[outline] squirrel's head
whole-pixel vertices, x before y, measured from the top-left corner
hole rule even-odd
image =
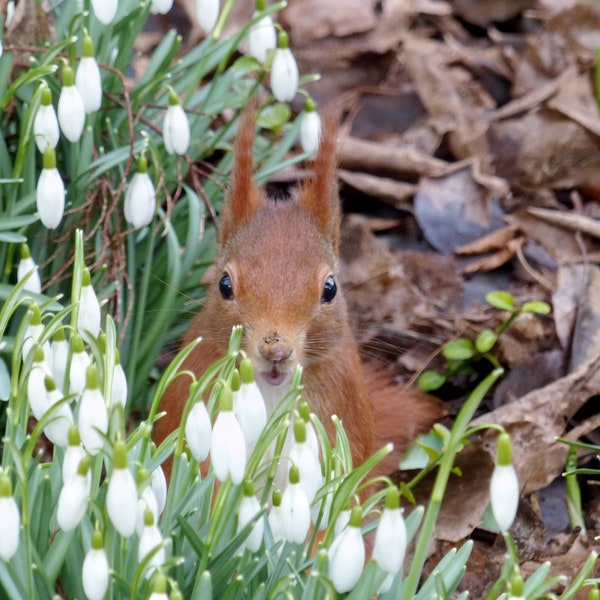
[[[335,127],[332,120],[326,120],[318,155],[314,162],[313,176],[292,199],[277,201],[267,198],[254,181],[252,154],[254,135],[254,111],[246,111],[242,117],[235,144],[235,161],[232,178],[223,206],[216,277],[210,293],[211,303],[216,303],[219,316],[232,326],[239,323],[244,327],[244,349],[253,361],[258,375],[271,386],[279,386],[290,379],[298,363],[305,367],[323,360],[334,352],[346,324],[346,308],[338,284],[337,254],[339,243],[340,207],[335,180]]]

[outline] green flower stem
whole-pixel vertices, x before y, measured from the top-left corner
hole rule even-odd
[[[440,509],[446,486],[452,470],[456,456],[462,446],[462,440],[470,422],[486,393],[503,373],[502,369],[496,369],[489,374],[475,389],[470,395],[458,414],[448,440],[448,446],[443,456],[433,488],[429,504],[426,511],[410,569],[403,589],[402,600],[408,600],[413,597],[416,592],[426,558],[429,544],[432,537],[434,528]]]

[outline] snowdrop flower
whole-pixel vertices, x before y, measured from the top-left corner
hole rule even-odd
[[[512,462],[512,450],[510,437],[505,431],[498,436],[497,447],[497,458],[496,465],[492,474],[490,485],[490,495],[492,511],[497,524],[502,533],[508,532],[516,516],[519,499],[519,485],[517,475]]]
[[[81,443],[79,431],[75,425],[73,425],[69,428],[68,435],[68,445],[63,459],[62,468],[62,479],[64,484],[76,475],[80,462],[86,455],[86,454]],[[88,476],[91,484],[91,473],[88,472]]]
[[[305,102],[304,107],[304,112],[301,118],[300,131],[299,133],[301,146],[304,152],[311,153],[316,153],[319,147],[321,132],[321,120],[319,114],[316,109],[316,105],[312,99],[308,98]]]
[[[351,513],[351,509],[349,507],[340,511],[337,517],[336,521],[334,525],[334,539],[338,537],[344,530],[347,526],[350,520]]]
[[[216,24],[219,14],[220,3],[219,0],[196,0],[197,14],[198,21],[203,31],[208,34],[212,31]]]
[[[396,486],[390,485],[387,491],[385,505],[376,533],[373,552],[373,557],[388,575],[378,592],[384,593],[390,589],[394,577],[401,569],[404,559],[407,543],[407,532],[399,501],[399,492]]]
[[[293,100],[298,89],[299,77],[298,67],[295,59],[289,47],[289,39],[286,32],[280,31],[278,35],[277,46],[274,53],[271,70],[271,88],[274,96],[280,102],[289,102]]]
[[[91,0],[92,9],[98,20],[105,25],[109,25],[115,18],[118,6],[118,0]]]
[[[62,82],[63,84],[59,98],[57,110],[60,128],[65,137],[72,142],[77,142],[81,137],[85,122],[85,108],[83,100],[79,91],[75,84],[75,79],[73,71],[69,65],[65,64],[62,69]]]
[[[31,348],[39,341],[44,329],[41,319],[41,315],[39,307],[35,303],[31,302],[28,312],[29,320],[25,333],[22,350],[22,358],[25,360]],[[42,345],[45,357],[50,355],[50,344],[46,340]]]
[[[47,413],[49,410],[49,422],[44,428],[44,433],[53,444],[63,447],[68,446],[68,435],[69,429],[73,424],[73,417],[72,412],[69,406],[63,399],[62,393],[57,389],[54,381],[51,376],[46,375],[44,381],[46,393]]]
[[[77,329],[81,336],[84,331],[89,333],[96,339],[100,333],[101,315],[101,311],[98,299],[91,283],[91,278],[89,269],[84,267],[82,277],[82,282],[77,319]]]
[[[360,528],[362,515],[360,507],[355,506],[352,510],[348,525],[339,536],[335,538],[329,550],[330,563],[329,568],[329,576],[336,590],[340,593],[348,592],[354,588],[360,577],[363,569],[365,557],[365,549],[364,542]]]
[[[248,35],[249,51],[250,55],[255,57],[261,63],[265,63],[270,50],[274,50],[277,43],[277,35],[271,15],[265,15],[250,27]],[[254,16],[266,9],[266,0],[257,0]]]
[[[251,480],[246,480],[244,484],[243,496],[239,507],[237,533],[238,533],[252,521],[261,510],[260,504],[254,495],[254,486]],[[244,541],[240,549],[241,552],[246,548],[252,552],[257,552],[261,545],[264,532],[264,519],[261,517],[253,524],[250,532]]]
[[[110,521],[122,537],[130,537],[135,530],[136,522],[138,492],[134,478],[127,464],[127,449],[124,441],[118,440],[114,446],[113,471],[108,486],[106,497],[106,507]]]
[[[7,4],[6,5],[6,13],[5,28],[8,28],[14,17],[15,11],[15,1],[13,0],[8,0]]]
[[[201,462],[207,458],[211,447],[211,424],[210,417],[203,401],[198,401],[192,407],[188,415],[185,426],[185,435],[187,443],[195,460]]]
[[[57,329],[50,344],[50,369],[53,377],[57,385],[58,389],[62,390],[64,384],[68,358],[69,345],[65,338],[63,327]]]
[[[232,410],[233,399],[231,390],[228,385],[223,384],[220,393],[220,411],[215,422],[211,438],[210,456],[215,475],[221,481],[225,481],[229,476],[234,484],[238,484],[242,482],[246,465],[246,444],[243,432]]]
[[[253,367],[249,358],[245,357],[241,361],[239,370],[241,379],[240,388],[234,399],[234,413],[242,429],[249,450],[253,449],[266,424],[267,418],[265,403],[261,393],[255,381]]]
[[[39,217],[43,225],[49,229],[54,229],[58,227],[63,217],[65,205],[65,189],[63,181],[56,167],[56,156],[54,148],[47,146],[44,151],[43,158],[43,167],[39,177],[36,189],[36,205]]]
[[[283,532],[283,515],[281,507],[282,495],[279,489],[275,488],[272,494],[272,506],[268,515],[268,521],[274,543],[284,539]]]
[[[135,229],[150,225],[156,209],[156,195],[154,185],[147,171],[147,161],[144,156],[139,156],[137,163],[137,169],[129,185],[125,195],[124,210],[125,218]]]
[[[59,527],[65,531],[69,531],[75,528],[82,520],[87,510],[91,479],[88,475],[91,463],[90,457],[86,456],[80,462],[78,466],[76,475],[65,482],[60,492],[57,508],[57,522]]]
[[[190,128],[188,119],[184,109],[181,105],[178,97],[172,88],[169,97],[169,105],[166,111],[163,123],[163,137],[165,148],[169,154],[183,155],[188,151],[190,140]]]
[[[320,460],[320,448],[314,425],[311,419],[311,413],[309,405],[305,400],[301,400],[298,407],[299,416],[303,419],[306,427],[306,441],[317,460]]]
[[[28,377],[27,388],[27,394],[30,407],[34,417],[39,421],[48,409],[48,405],[46,397],[46,390],[44,381],[46,376],[50,374],[50,370],[44,359],[44,352],[42,346],[36,345],[34,352],[34,360]]]
[[[85,111],[87,114],[97,111],[101,107],[102,99],[102,84],[100,70],[97,62],[94,56],[93,43],[91,38],[84,29],[84,35],[82,43],[82,56],[77,67],[75,77],[75,85],[81,97]]]
[[[306,432],[306,424],[302,418],[297,418],[294,423],[294,442],[290,450],[289,455],[290,461],[299,468],[300,476],[300,483],[305,492],[309,503],[313,501],[317,491],[323,485],[323,477],[320,463],[307,443]]]
[[[305,541],[309,530],[311,519],[309,501],[305,491],[301,484],[301,475],[297,465],[291,465],[289,473],[289,481],[288,485],[283,493],[281,501],[281,521],[283,538],[290,542],[301,543]]]
[[[92,533],[91,547],[84,559],[82,569],[82,582],[85,594],[89,600],[104,600],[108,587],[110,574],[108,560],[104,549],[102,532],[97,529]]]
[[[99,388],[98,377],[98,372],[95,365],[91,364],[86,368],[86,384],[81,396],[79,407],[78,420],[78,425],[82,442],[84,447],[91,455],[95,455],[103,448],[104,442],[104,436],[108,431],[108,415],[105,400]]]
[[[150,510],[152,513],[154,518],[154,522],[157,522],[159,513],[157,500],[152,488],[150,481],[150,475],[146,469],[142,467],[138,470],[137,477],[137,481],[138,489],[141,489],[137,504],[136,531],[138,535],[142,532],[144,525],[144,515],[146,510]]]
[[[158,514],[162,513],[166,505],[167,491],[167,484],[164,472],[161,466],[159,464],[151,473],[151,488],[155,496],[157,504],[157,510]]]
[[[167,587],[167,581],[165,577],[161,572],[157,572],[157,574],[155,575],[152,587],[152,592],[150,595],[149,600],[170,600],[166,593]]]
[[[167,14],[171,9],[173,5],[173,0],[151,0],[151,4],[150,11],[153,14]]]
[[[72,354],[69,372],[69,386],[71,394],[80,394],[84,389],[86,381],[86,370],[90,363],[90,357],[84,348],[84,344],[83,340],[79,334],[72,334],[70,342],[71,350]]]
[[[156,569],[162,565],[165,561],[165,556],[164,541],[160,532],[155,522],[155,517],[153,513],[150,509],[146,509],[143,516],[144,524],[140,536],[138,548],[138,562],[142,562],[148,555],[154,552],[147,563],[146,577],[150,577]]]
[[[126,405],[127,399],[128,386],[124,370],[120,362],[120,353],[118,349],[115,352],[115,364],[113,368],[113,374],[110,398],[110,408],[119,405],[124,409]]]
[[[8,475],[4,472],[0,477],[0,558],[6,562],[10,561],[16,553],[18,549],[20,533],[20,512],[12,493],[12,484]]]
[[[52,101],[52,94],[51,90],[46,83],[41,83],[41,103],[35,115],[33,126],[33,131],[35,142],[39,152],[43,154],[47,146],[55,148],[58,143],[60,135],[58,119]]]

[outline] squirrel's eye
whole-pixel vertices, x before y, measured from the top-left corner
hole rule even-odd
[[[223,299],[228,300],[233,300],[234,297],[232,280],[229,274],[225,272],[219,281],[219,290]]]
[[[335,297],[337,292],[337,286],[335,281],[332,275],[327,277],[324,285],[321,300],[322,303],[331,303]]]

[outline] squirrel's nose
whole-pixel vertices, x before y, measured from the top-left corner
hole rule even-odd
[[[259,351],[261,356],[273,364],[279,364],[283,363],[289,359],[293,351],[290,345],[277,334],[277,332],[273,332],[263,338]]]

